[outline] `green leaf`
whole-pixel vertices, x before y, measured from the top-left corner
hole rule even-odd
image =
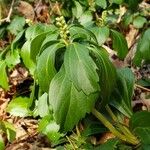
[[[31,46],[30,49],[31,47],[30,52],[30,58],[34,61],[32,62],[36,62],[36,58],[38,54],[40,51],[40,49],[44,40],[45,39],[47,34],[49,33],[47,32],[45,32],[35,37],[31,42]]]
[[[128,4],[129,8],[133,11],[134,9],[135,11],[138,6],[138,4],[143,0],[123,0]]]
[[[150,145],[142,144],[141,147],[142,148],[138,150],[149,150],[150,149]]]
[[[83,27],[75,26],[71,26],[73,27],[69,28],[70,36],[71,34],[71,39],[72,41],[76,39],[83,39],[90,40],[91,38],[87,31],[87,29],[86,31]]]
[[[64,46],[63,44],[57,43],[55,44],[54,44],[46,48],[43,52],[38,59],[37,64],[37,74],[38,80],[40,87],[44,92],[48,92],[49,86],[50,83],[52,79],[55,75],[56,74],[55,63],[55,54],[58,49]],[[44,76],[44,81],[43,78],[43,74]]]
[[[126,56],[128,52],[128,49],[127,42],[123,35],[117,31],[113,30],[111,30],[111,35],[113,42],[113,48],[116,52],[117,51],[118,56],[120,59],[124,59]]]
[[[145,78],[143,79],[137,80],[137,84],[138,84],[145,87],[150,87],[150,79],[149,78]]]
[[[49,115],[48,101],[48,95],[49,94],[45,93],[43,95],[39,97],[38,102],[38,106],[37,110],[38,108],[38,113],[40,117],[44,117],[48,115]]]
[[[10,54],[6,56],[5,63],[6,61],[7,66],[11,68],[12,67],[13,67],[21,62],[20,61],[19,49],[15,49],[17,50],[10,51]]]
[[[25,38],[28,40],[26,41],[31,41],[32,40],[37,36],[45,31],[45,29],[44,25],[40,24],[38,24],[28,27],[25,33]]]
[[[51,117],[47,116],[46,115],[43,119],[42,117],[42,121],[41,119],[39,123],[39,128],[38,128],[40,132],[47,136],[50,141],[52,142],[56,142],[61,138],[63,134],[59,133],[60,126],[57,124],[56,123]]]
[[[50,85],[49,96],[49,102],[52,107],[57,124],[60,124],[61,130],[61,131],[65,132],[67,131],[71,131],[75,124],[77,124],[79,120],[83,118],[84,117],[86,113],[90,112],[93,107],[96,100],[98,96],[98,94],[92,94],[87,96],[83,91],[78,91],[74,85],[66,74],[64,68],[61,68],[60,72],[58,72],[52,80]]]
[[[11,142],[13,142],[15,140],[16,136],[16,130],[13,125],[14,124],[8,123],[10,122],[3,121],[4,127],[5,125],[5,130],[7,135],[7,139]]]
[[[115,68],[109,59],[108,54],[104,51],[106,50],[100,47],[94,47],[90,49],[94,54],[94,59],[96,56],[96,63],[98,67],[98,71],[100,86],[101,90],[100,93],[102,100],[101,104],[101,108],[104,108],[105,105],[108,104],[109,99],[112,92],[115,86],[116,82],[116,70]]]
[[[123,24],[126,28],[133,20],[133,13],[131,11],[127,11],[123,17],[123,21],[122,19],[123,23]]]
[[[74,1],[75,7],[72,8],[72,12],[74,17],[79,18],[83,12],[82,7],[80,3],[76,1]]]
[[[90,11],[85,11],[84,13],[80,14],[80,16],[78,20],[80,24],[87,28],[93,25],[94,22],[92,21],[93,19],[92,12]]]
[[[25,18],[17,16],[11,21],[10,26],[9,24],[7,28],[12,34],[16,35],[21,31],[22,31],[25,24]]]
[[[91,29],[91,30],[95,35],[97,39],[99,45],[101,45],[105,43],[105,42],[109,37],[109,28],[107,27],[95,27]]]
[[[6,65],[5,61],[0,61],[0,86],[6,90],[9,90],[8,80],[6,70]]]
[[[135,64],[139,66],[141,63],[142,59],[146,60],[150,60],[150,35],[149,37],[150,33],[150,28],[148,28],[144,33],[142,37],[140,39],[137,46],[137,50],[133,61],[134,63]]]
[[[150,112],[144,111],[140,111],[142,112],[138,112],[134,114],[133,114],[130,120],[130,127],[137,136],[139,136],[139,139],[140,137],[142,143],[145,144],[150,144],[150,135],[149,137],[150,133]]]
[[[87,137],[98,134],[101,134],[108,131],[108,129],[103,126],[103,125],[98,122],[94,122],[92,119],[91,124],[89,121],[86,128],[85,126],[85,130],[84,128],[83,132],[81,132],[82,136]]]
[[[12,126],[14,125],[10,123],[5,121],[0,121],[0,131],[4,132],[5,133],[6,133],[7,138],[9,142],[13,142],[16,136],[16,130],[14,126]]]
[[[122,68],[118,70],[118,71],[120,75],[120,79],[121,77],[125,79],[127,88],[128,90],[128,96],[130,100],[131,100],[133,95],[134,87],[135,80],[133,72],[132,73],[131,69],[127,68]],[[131,106],[131,102],[132,101],[128,101],[127,103],[130,108]]]
[[[89,54],[89,50],[87,46],[82,44],[82,45],[78,43],[76,43],[68,45],[64,58],[64,64],[66,72],[70,78],[70,79],[78,90],[82,90],[86,95],[96,92],[100,90],[98,82],[99,82],[99,78],[97,73],[96,70],[98,69],[96,65],[92,59]]]
[[[10,100],[12,101],[8,104],[7,111],[8,112],[12,115],[17,116],[23,117],[30,116],[31,114],[31,112],[29,108],[30,106],[30,99],[26,97],[22,98],[24,97],[17,97],[17,98]]]
[[[1,26],[0,27],[0,39],[4,38],[5,32],[6,32],[6,28]]]
[[[150,132],[150,126],[148,127],[143,127],[139,128],[141,127],[138,128],[134,131],[136,135],[140,138],[142,143],[144,144],[148,144],[146,145],[150,144],[150,136],[149,138]],[[145,119],[146,119],[146,118],[145,117]]]
[[[143,61],[141,54],[142,53],[138,50],[139,48],[137,46],[137,50],[134,57],[133,62],[134,65],[138,66],[142,65],[142,59]],[[140,43],[139,41],[138,45]]]
[[[95,0],[96,5],[97,5],[103,8],[104,10],[107,6],[107,1],[105,0]]]
[[[112,3],[118,4],[122,4],[124,0],[112,0]]]
[[[133,149],[132,145],[128,145],[125,143],[119,143],[117,146],[117,150],[133,150]],[[139,149],[138,148],[138,150],[139,150]]]
[[[134,114],[132,116],[130,120],[130,128],[134,131],[138,128],[145,128],[143,127],[147,128],[145,127],[149,128],[150,126],[150,119],[149,115],[150,117],[150,112],[144,111],[140,111],[142,112],[137,112]]]
[[[33,40],[35,37],[45,32],[51,31],[55,31],[56,29],[56,27],[52,25],[48,25],[48,26],[44,24],[38,23],[40,24],[36,24],[32,26],[31,26],[26,30],[25,35],[26,39],[29,41]]]
[[[117,145],[119,141],[117,140],[119,139],[114,139],[116,138],[112,139],[109,139],[108,141],[101,145],[95,148],[94,150],[116,150],[117,149]]]
[[[133,23],[134,27],[138,28],[142,28],[147,21],[145,17],[140,16],[136,16],[138,17],[134,18]]]
[[[131,102],[133,94],[134,86],[134,76],[132,72],[129,68],[121,68],[123,69],[119,69],[118,72],[117,86],[112,94],[111,100],[111,105],[112,105],[122,113],[127,116],[130,117],[132,115],[132,111]]]
[[[11,45],[11,50],[17,49],[18,48],[18,44],[19,46],[21,41],[22,43],[22,39],[24,36],[25,30],[24,30],[20,32],[19,32],[13,41]]]
[[[58,35],[59,37],[59,32],[58,31],[54,32],[48,35],[43,42],[40,50],[40,55],[42,51],[43,53],[44,49],[45,49],[50,46],[51,46],[54,41],[55,41],[60,42],[58,41],[57,41]]]
[[[72,41],[92,41],[96,43],[97,45],[98,42],[95,36],[91,31],[86,28],[82,27],[84,26],[77,25],[79,26],[73,25],[75,26],[71,26],[69,29],[71,40]]]
[[[23,60],[24,65],[28,68],[32,76],[34,74],[35,68],[35,63],[31,60],[30,55],[30,48],[31,42],[30,41],[26,41],[23,46],[21,50],[21,57]]]
[[[4,150],[5,148],[5,144],[1,134],[0,135],[0,150]]]

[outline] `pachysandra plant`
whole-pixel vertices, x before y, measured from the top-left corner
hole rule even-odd
[[[34,79],[34,86],[31,95],[31,99],[28,105],[28,109],[34,101],[33,100],[38,99],[37,104],[36,114],[43,118],[40,122],[39,127],[39,131],[48,136],[49,139],[56,141],[62,136],[59,132],[64,133],[71,131],[74,127],[87,113],[91,113],[103,123],[115,136],[121,140],[134,145],[139,144],[139,140],[124,123],[119,121],[108,105],[109,104],[123,114],[131,119],[131,127],[134,122],[132,115],[131,100],[133,92],[134,77],[130,69],[121,69],[117,70],[109,59],[107,52],[105,49],[98,45],[98,41],[92,32],[81,26],[77,25],[68,25],[65,21],[64,17],[60,17],[56,19],[56,26],[51,25],[49,26],[40,24],[30,27],[18,35],[12,44],[12,50],[16,47],[18,41],[25,35],[26,41],[21,49],[21,57],[25,65],[29,70]],[[112,123],[100,112],[107,112],[112,119]],[[38,87],[38,97],[36,93],[37,91],[36,87]],[[95,103],[99,104],[95,107]],[[53,130],[49,128],[53,126]],[[136,135],[140,135],[137,131]]]
[[[59,17],[61,18],[57,18],[57,25],[60,32],[60,36],[54,41],[49,41],[43,45],[42,52],[37,59],[37,68],[36,70],[37,74],[37,78],[42,91],[49,93],[49,102],[52,107],[56,121],[61,127],[61,131],[70,131],[79,120],[92,110],[92,109],[101,92],[102,105],[106,105],[107,102],[103,101],[105,100],[107,101],[113,87],[115,83],[115,69],[112,64],[109,60],[106,51],[97,45],[95,39],[89,39],[88,31],[82,28],[74,26],[68,27],[63,17]],[[110,78],[114,78],[114,80],[110,80]],[[42,79],[44,75],[45,80]]]
[[[92,112],[112,133],[120,139],[124,141],[135,145],[139,143],[138,139],[132,134],[128,128],[118,123],[117,129],[99,112],[94,108],[96,101],[99,101],[100,105],[99,109],[103,109],[109,102],[111,93],[115,89],[118,76],[115,68],[109,59],[108,55],[105,49],[99,46],[97,40],[93,34],[89,31],[81,26],[67,25],[63,17],[61,17],[56,19],[56,23],[57,27],[54,32],[45,32],[41,34],[36,37],[31,41],[30,52],[30,57],[32,61],[36,63],[35,73],[36,73],[35,79],[38,83],[40,88],[40,93],[48,93],[49,104],[53,112],[53,116],[56,123],[60,125],[60,132],[66,133],[67,131],[71,131],[76,124],[88,113]],[[110,114],[115,120],[113,120],[117,122],[117,120],[109,107],[107,105],[107,109]],[[34,46],[37,42],[39,47]],[[35,51],[36,48],[36,55],[31,51]],[[39,38],[40,40],[40,45],[39,42]]]

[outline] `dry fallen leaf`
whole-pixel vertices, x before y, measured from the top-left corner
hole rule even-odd
[[[103,143],[107,142],[107,140],[114,138],[116,137],[110,132],[106,132],[108,133],[105,133],[102,135],[97,143],[98,144],[105,144]]]
[[[129,25],[130,29],[126,36],[127,43],[129,48],[134,44],[136,37],[138,34],[139,30],[133,27],[135,26],[131,25],[130,26]]]
[[[47,5],[40,3],[38,3],[35,9],[36,15],[37,22],[38,21],[45,23],[50,23],[50,20],[49,9]]]
[[[35,16],[35,13],[33,8],[32,5],[31,6],[28,2],[22,1],[21,2],[20,0],[19,5],[17,8],[18,12],[20,12],[23,16],[24,14],[25,18],[33,21]]]

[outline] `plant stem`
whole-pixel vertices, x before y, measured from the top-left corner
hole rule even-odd
[[[123,134],[118,131],[105,117],[99,112],[94,108],[92,110],[92,114],[104,124],[104,126],[105,126],[116,136],[120,139],[131,144],[136,145],[140,142],[136,139],[133,139],[133,137],[130,137],[130,138]]]
[[[118,119],[117,118],[112,111],[108,105],[106,105],[106,109],[109,114],[114,121],[117,122],[118,122]]]
[[[68,136],[66,136],[67,139],[72,147],[73,150],[77,150],[76,149],[74,145]]]
[[[117,131],[111,123],[99,112],[94,108],[92,111],[92,114],[102,122],[112,133],[121,139],[125,141],[126,141],[126,138],[123,136],[125,135],[123,135],[118,131]]]
[[[118,128],[119,128],[121,132],[129,138],[130,137],[132,137],[132,133],[129,131],[127,127],[126,127],[118,121],[117,117],[116,117],[108,105],[107,104],[106,109],[107,111],[115,123]]]
[[[8,15],[6,18],[0,20],[0,24],[4,22],[10,22],[10,18],[13,10],[14,1],[16,0],[12,0],[12,1]]]
[[[136,87],[146,91],[150,92],[150,89],[149,89],[137,84],[135,84]]]
[[[117,118],[114,114],[111,109],[108,105],[106,105],[106,109],[109,114],[117,125],[119,128],[121,132],[122,130],[122,132],[126,137],[127,138],[131,140],[139,142],[138,141],[137,137],[135,137],[127,127],[119,122]]]

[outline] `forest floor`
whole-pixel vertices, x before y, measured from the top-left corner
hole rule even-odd
[[[21,118],[23,117],[15,117],[6,112],[7,105],[12,100],[13,96],[21,93],[25,95],[31,93],[29,88],[32,82],[32,78],[29,76],[29,72],[27,70],[22,64],[19,64],[8,74],[9,78],[9,82],[10,90],[6,92],[0,87],[0,120],[4,120],[9,122],[13,124],[16,129],[16,140],[11,143],[9,143],[5,135],[2,136],[5,140],[6,150],[46,150],[51,149],[51,145],[47,139],[43,135],[39,134],[37,130],[38,126],[38,120],[32,117]],[[110,48],[106,47],[110,54],[112,61],[117,68],[124,66],[129,66],[135,74],[136,80],[143,79],[144,77],[149,78],[150,76],[150,65],[145,65],[141,68],[135,67],[130,64],[130,61],[134,54],[134,49],[136,41],[140,33],[140,31],[136,29],[132,26],[130,26],[130,29],[125,33],[128,44],[128,47],[130,47],[130,51],[128,55],[124,61],[122,61],[115,57],[114,52]],[[47,3],[42,3],[42,1],[38,1],[34,3],[30,4],[30,3],[24,1],[20,1],[20,3],[13,9],[21,14],[26,18],[36,22],[49,23],[51,22],[51,14],[55,11],[57,11],[58,4],[51,6],[47,5]],[[145,110],[150,110],[150,99],[145,98],[150,94],[150,86],[146,87],[140,86],[135,84],[133,101],[132,104],[134,111]],[[0,39],[0,47],[3,48],[11,42],[14,37],[12,35],[8,35],[7,39]],[[99,141],[104,141],[108,138],[107,135],[103,135],[103,137],[100,137]],[[8,7],[6,12],[10,12],[10,7]]]

